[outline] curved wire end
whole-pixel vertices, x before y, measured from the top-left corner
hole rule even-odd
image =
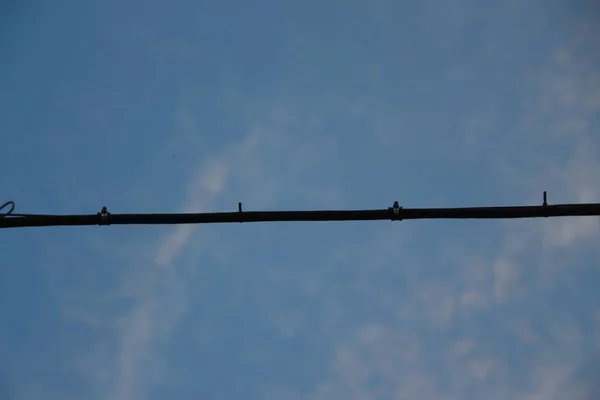
[[[7,207],[11,207],[10,208],[9,210],[4,212],[0,212],[0,219],[9,215],[13,212],[15,208],[15,204],[14,201],[8,201],[6,202],[0,206],[0,210],[1,210]]]

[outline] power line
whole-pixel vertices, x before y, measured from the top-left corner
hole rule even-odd
[[[324,210],[302,211],[242,211],[242,203],[238,203],[238,212],[148,214],[110,214],[105,207],[97,214],[63,215],[19,214],[13,212],[14,204],[10,211],[0,215],[0,228],[63,226],[124,225],[202,224],[219,223],[282,222],[352,221],[390,220],[394,221],[420,219],[503,219],[582,216],[600,216],[600,203],[548,205],[545,191],[543,205],[533,206],[473,207],[453,208],[403,208],[395,201],[392,207],[384,209],[358,210]]]

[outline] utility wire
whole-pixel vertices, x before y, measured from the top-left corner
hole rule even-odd
[[[9,204],[13,206],[9,212],[0,216],[0,228],[63,226],[124,225],[202,224],[215,223],[283,222],[350,221],[389,220],[394,221],[418,219],[503,219],[581,216],[600,216],[600,203],[548,205],[545,191],[543,205],[533,206],[473,207],[463,208],[402,208],[396,200],[392,207],[384,209],[358,210],[273,211],[242,211],[242,203],[238,203],[238,212],[157,214],[110,214],[104,206],[98,214],[68,215],[13,214],[14,202],[9,202],[2,206],[0,210]]]

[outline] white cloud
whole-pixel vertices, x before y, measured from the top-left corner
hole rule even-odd
[[[559,46],[549,59],[549,63],[526,79],[529,91],[524,102],[523,114],[516,118],[516,133],[515,142],[508,141],[514,150],[498,156],[502,180],[510,186],[526,190],[528,195],[523,198],[530,204],[540,204],[541,192],[548,189],[549,204],[568,203],[600,202],[600,187],[597,180],[600,175],[600,160],[597,153],[598,139],[593,130],[600,108],[595,106],[595,100],[600,92],[600,79],[592,61],[576,47]],[[551,255],[561,248],[569,248],[576,245],[584,245],[586,249],[592,249],[594,237],[600,232],[600,219],[593,217],[570,217],[510,223],[498,256],[500,260],[494,267],[495,280],[494,291],[497,299],[505,301],[511,296],[511,290],[519,285],[519,277],[525,268],[531,270],[532,266],[524,265],[522,259],[533,260],[526,255],[539,253],[534,258],[540,265],[534,266],[540,274],[539,282],[549,283],[554,273],[564,267]]]
[[[508,331],[512,333],[517,337],[519,341],[526,343],[534,343],[539,337],[535,333],[531,325],[531,321],[523,318],[512,318],[514,319],[505,322],[504,324]]]
[[[253,111],[252,119],[245,121],[249,133],[237,142],[224,149],[220,155],[214,155],[200,165],[191,176],[182,208],[183,212],[205,212],[215,208],[217,200],[222,200],[232,188],[238,189],[244,196],[243,203],[249,202],[254,207],[263,207],[271,203],[289,181],[293,181],[294,193],[310,194],[313,190],[310,184],[299,184],[295,178],[310,172],[317,172],[320,164],[327,161],[321,149],[327,150],[327,143],[331,141],[326,137],[310,142],[290,136],[290,132],[301,128],[297,123],[298,117],[291,108],[277,107]],[[189,299],[188,284],[195,272],[186,269],[182,257],[186,254],[188,245],[194,240],[194,249],[203,245],[195,240],[196,225],[181,225],[176,227],[157,244],[153,263],[132,267],[124,276],[122,289],[125,296],[134,300],[133,308],[119,319],[118,355],[116,361],[117,376],[113,392],[109,397],[119,400],[130,400],[144,397],[149,385],[158,377],[165,379],[165,370],[160,366],[159,344],[168,339],[173,330],[186,313]],[[292,337],[296,334],[299,322],[292,313],[278,323],[282,326],[282,333]],[[184,130],[197,129],[197,124],[189,114],[179,110],[177,120]],[[238,209],[235,201],[231,209]],[[281,165],[276,170],[272,165]]]
[[[517,264],[510,260],[500,258],[500,259],[495,260],[492,266],[494,277],[494,291],[495,299],[499,302],[505,302],[511,293],[511,288],[518,283],[519,277],[519,270]]]
[[[457,358],[461,358],[468,355],[472,352],[475,346],[475,342],[471,340],[463,340],[456,343],[451,346],[451,356],[454,361]]]
[[[589,382],[577,380],[576,371],[589,356],[589,342],[577,320],[564,317],[559,309],[550,303],[544,307],[545,317],[536,314],[539,298],[552,299],[551,291],[559,284],[550,267],[538,265],[545,261],[553,263],[573,247],[593,240],[600,230],[598,218],[570,218],[511,222],[504,225],[497,246],[497,255],[482,257],[467,246],[462,258],[470,261],[460,265],[452,285],[435,283],[432,277],[411,280],[411,291],[404,296],[402,305],[383,326],[363,321],[337,340],[337,350],[332,357],[330,372],[315,389],[314,399],[370,399],[381,398],[462,399],[481,398],[496,399],[515,398],[525,400],[591,399]],[[572,202],[600,202],[599,184],[600,164],[595,152],[597,140],[592,129],[599,110],[596,106],[599,91],[594,73],[582,66],[574,52],[561,47],[556,53],[551,65],[539,74],[537,90],[532,93],[534,107],[526,109],[527,133],[541,143],[539,154],[519,154],[528,159],[534,158],[541,168],[532,168],[526,173],[509,160],[511,175],[502,175],[505,182],[513,178],[536,189],[532,199],[541,200],[540,186],[549,185],[550,201],[570,198]],[[391,251],[378,252],[368,266],[373,270],[392,264],[395,254]],[[453,328],[459,333],[456,341],[445,341],[435,334],[435,327]],[[516,365],[509,357],[519,351],[510,343],[516,343],[526,349],[527,355],[521,353],[522,364]],[[486,127],[485,120],[475,118],[468,122],[474,127]],[[447,365],[426,350],[445,354]],[[555,286],[542,286],[538,281],[552,280]],[[555,153],[554,143],[569,143]],[[377,245],[369,243],[364,245],[372,254]],[[498,313],[491,325],[487,313]],[[579,268],[573,255],[569,268]],[[372,292],[373,297],[384,297],[385,293]],[[460,312],[464,310],[480,310],[477,314]],[[600,336],[596,333],[596,346],[600,348]],[[510,310],[510,318],[505,317],[503,309]],[[427,356],[438,360],[426,364]],[[560,142],[566,134],[569,142]],[[401,344],[389,338],[406,341]],[[496,302],[490,304],[491,295]]]
[[[573,394],[577,394],[576,389],[569,383],[574,367],[566,363],[558,362],[560,363],[543,364],[536,367],[534,373],[532,381],[533,390],[521,397],[524,400],[557,400],[567,398],[571,398],[582,399],[582,397],[573,397]]]
[[[600,160],[595,151],[594,140],[586,139],[580,140],[566,164],[560,169],[555,169],[556,179],[564,190],[573,196],[573,202],[589,203],[600,202],[600,185],[598,185],[598,176],[600,176]],[[590,217],[576,218],[570,218],[553,220],[544,226],[543,239],[544,245],[548,248],[560,246],[564,247],[594,236],[600,231],[600,222],[598,218]]]
[[[421,350],[414,338],[385,326],[373,324],[367,324],[350,333],[348,338],[342,342],[337,344],[331,364],[331,375],[330,380],[317,385],[316,392],[310,399],[346,399],[403,398],[398,391],[407,390],[412,394],[421,393],[423,389],[427,390],[432,385],[424,385],[425,381],[417,374],[413,373],[407,366],[414,364],[413,372],[420,368],[419,356]],[[394,384],[400,378],[405,385],[399,386]],[[432,397],[419,397],[427,399]]]
[[[401,302],[387,291],[379,293],[366,283],[368,274],[385,269],[399,245],[399,234],[390,234],[391,229],[382,229],[385,235],[345,252],[344,260],[369,265],[370,270],[354,277],[361,283],[362,294],[372,296],[370,300],[389,308],[389,321],[353,320],[347,332],[339,333],[339,323],[349,319],[345,304],[330,296],[321,306],[329,321],[314,330],[326,334],[326,339],[336,341],[328,373],[315,388],[312,399],[371,399],[379,398],[464,399],[468,393],[483,393],[490,399],[524,395],[521,388],[503,388],[507,383],[504,354],[496,354],[491,349],[494,339],[484,337],[470,338],[473,333],[465,328],[459,336],[445,342],[431,332],[447,334],[467,323],[478,326],[476,318],[511,302],[520,288],[527,283],[525,257],[543,241],[546,252],[553,252],[596,234],[598,230],[597,219],[573,219],[545,221],[543,235],[538,235],[540,229],[508,225],[497,246],[500,250],[495,257],[476,256],[468,245],[463,256],[469,263],[456,264],[457,285],[436,283],[434,278],[418,277],[414,265],[402,258],[402,264],[411,266],[405,277],[411,282]],[[201,165],[190,180],[182,209],[187,212],[204,211],[214,207],[234,186],[244,203],[257,207],[269,204],[276,195],[320,199],[334,204],[337,188],[327,197],[322,193],[328,185],[310,185],[299,179],[308,171],[316,176],[324,174],[317,168],[340,148],[332,137],[306,138],[301,131],[303,113],[283,106],[271,107],[259,105],[260,112],[247,125],[247,135]],[[118,399],[143,398],[146,386],[157,371],[147,369],[157,361],[157,342],[166,338],[185,314],[187,305],[186,269],[173,263],[186,251],[186,246],[195,239],[195,226],[175,227],[156,247],[154,265],[144,265],[126,277],[126,293],[135,300],[134,308],[120,322],[118,377],[112,397]],[[593,93],[583,96],[578,91],[585,86],[572,74],[560,77],[537,95],[543,100],[526,119],[537,135],[546,125],[539,122],[558,113],[560,120],[553,119],[555,133],[574,131],[580,144],[565,163],[551,160],[548,175],[525,177],[530,180],[541,179],[556,183],[553,187],[590,201],[598,197],[597,185],[598,165],[591,140],[585,138],[592,124],[589,114],[581,113],[580,108],[594,112],[597,96]],[[559,363],[551,368],[535,358],[531,362],[537,375],[524,377],[534,388],[528,394],[531,398],[549,400],[552,392],[568,386],[572,368]],[[305,314],[277,310],[269,316],[285,338],[294,338],[309,331]],[[529,323],[517,318],[506,325],[521,341],[539,344],[539,335]],[[480,145],[472,134],[477,129],[491,129],[490,119],[475,116],[466,122],[470,130],[466,140],[473,149]],[[400,117],[378,115],[371,121],[382,132],[403,125]],[[554,342],[580,342],[576,328],[554,328]],[[179,123],[186,132],[199,129],[191,113],[179,111]],[[571,68],[576,58],[566,49],[557,54],[557,68]],[[291,388],[265,389],[265,396],[300,397]],[[306,285],[313,295],[323,293],[322,276],[316,275]],[[433,353],[449,354],[449,365],[424,360]],[[311,127],[319,126],[319,116],[310,115]],[[362,112],[358,107],[350,112]]]
[[[420,296],[427,311],[427,314],[433,326],[441,328],[446,328],[450,326],[455,310],[455,304],[454,293],[451,287],[444,285],[433,285],[420,291]]]
[[[469,363],[468,367],[470,373],[472,377],[478,380],[485,380],[488,376],[494,367],[494,362],[490,360],[476,360],[478,361],[473,361]]]
[[[179,225],[158,244],[154,261],[156,266],[146,265],[139,269],[135,268],[133,274],[125,277],[126,286],[134,289],[133,296],[135,304],[129,313],[120,318],[120,331],[117,361],[117,376],[114,391],[110,397],[119,400],[130,400],[144,397],[145,388],[150,382],[149,378],[157,372],[150,366],[159,365],[156,351],[157,341],[167,339],[171,331],[185,314],[188,302],[184,275],[186,271],[173,265],[174,260],[181,255],[197,227],[192,225]],[[223,193],[232,174],[232,170],[240,160],[252,160],[258,156],[259,145],[248,146],[254,140],[251,138],[226,150],[221,156],[212,158],[197,170],[187,188],[187,195],[183,207],[184,212],[206,212]]]
[[[207,209],[222,192],[227,182],[230,161],[226,158],[216,158],[207,163],[196,172],[196,175],[189,184],[187,190],[187,198],[183,208],[184,212],[204,212],[208,211]],[[174,232],[164,239],[162,243],[159,245],[156,257],[156,264],[163,266],[167,266],[171,264],[174,258],[188,242],[192,234],[197,227],[193,225],[181,225],[176,227]]]
[[[461,302],[463,306],[469,309],[484,309],[488,302],[487,296],[485,295],[484,291],[480,290],[472,290],[466,292],[461,295]]]

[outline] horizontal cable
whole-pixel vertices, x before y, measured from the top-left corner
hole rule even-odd
[[[241,202],[237,212],[157,214],[110,214],[105,207],[98,214],[69,215],[7,214],[0,218],[0,228],[59,226],[124,225],[202,224],[217,223],[285,222],[350,221],[432,219],[507,219],[549,217],[594,216],[600,215],[600,204],[575,204],[547,205],[544,195],[544,204],[540,206],[518,206],[451,208],[401,208],[396,201],[393,206],[386,209],[360,210],[324,210],[302,211],[242,211]]]

